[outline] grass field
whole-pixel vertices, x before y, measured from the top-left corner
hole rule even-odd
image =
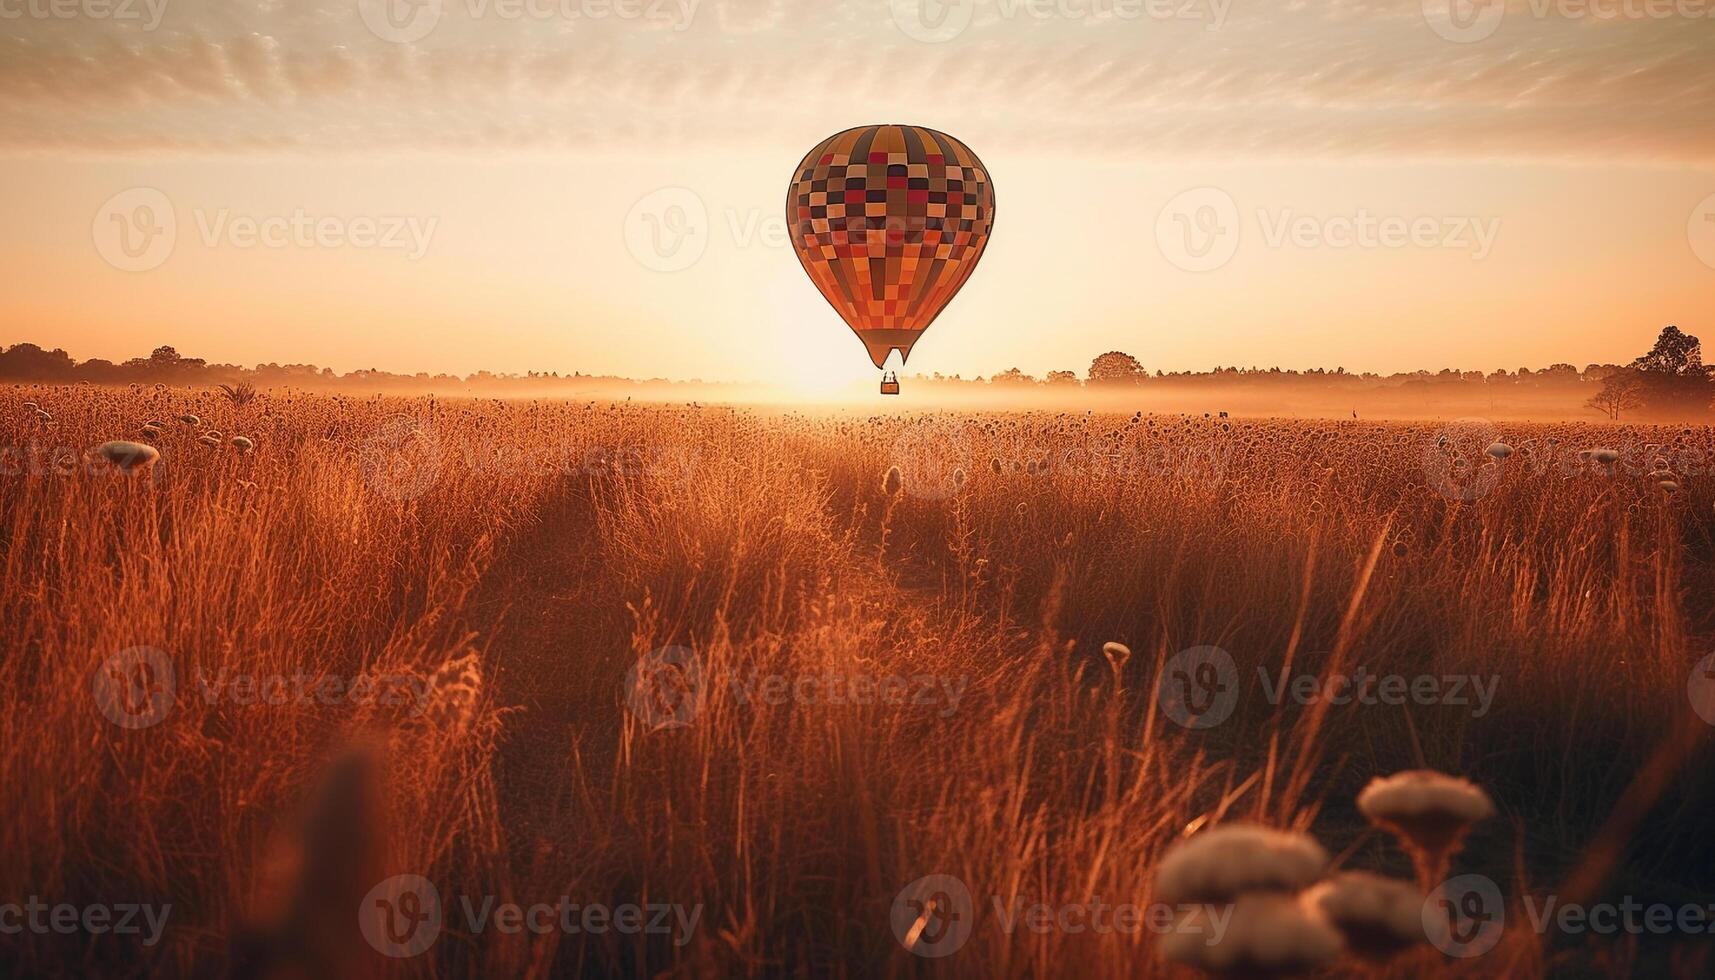
[[[1353,805],[1371,777],[1422,767],[1462,776],[1485,788],[1499,813],[1476,827],[1452,870],[1488,876],[1507,897],[1506,933],[1495,950],[1462,961],[1425,946],[1378,968],[1342,958],[1331,974],[1699,974],[1709,966],[1707,937],[1532,930],[1526,898],[1695,903],[1714,885],[1706,725],[1692,712],[1715,624],[1715,431],[1703,426],[1325,421],[1077,414],[809,414],[641,404],[350,399],[275,391],[238,406],[215,390],[20,387],[0,392],[4,620],[0,620],[0,778],[12,804],[0,831],[0,896],[76,904],[172,904],[157,942],[85,929],[0,936],[20,974],[343,976],[756,975],[1142,976],[1172,973],[1151,929],[1031,928],[1016,909],[1148,905],[1160,856],[1189,833],[1240,820],[1314,833],[1339,865],[1410,878],[1407,855]],[[434,945],[413,958],[382,956],[365,943],[358,915],[378,881],[419,874],[436,886],[445,919]],[[942,958],[904,949],[894,903],[908,884],[933,873],[955,877],[972,895],[963,947]],[[667,908],[671,929],[474,927],[465,907],[558,902]],[[1341,703],[1297,695],[1358,671],[1399,680],[1405,703]],[[130,472],[86,455],[114,438],[153,444],[161,461]]]

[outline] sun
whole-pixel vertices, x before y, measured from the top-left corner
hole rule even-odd
[[[850,401],[867,392],[874,394],[881,373],[871,363],[862,343],[794,265],[782,269],[770,282],[767,297],[767,340],[758,351],[758,367],[767,366],[766,385],[807,401]]]

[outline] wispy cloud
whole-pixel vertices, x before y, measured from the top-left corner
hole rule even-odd
[[[1547,0],[1523,0],[1508,7],[1490,35],[1461,44],[1436,32],[1422,2],[1292,1],[1227,7],[1224,0],[1160,0],[1139,17],[1122,16],[1123,0],[983,0],[957,35],[938,44],[915,39],[887,0],[807,3],[770,0],[454,0],[393,8],[398,23],[425,9],[435,16],[429,32],[406,40],[381,36],[357,3],[166,0],[158,23],[93,17],[0,19],[0,148],[10,152],[223,153],[270,149],[329,151],[546,149],[631,146],[639,140],[694,145],[794,137],[860,121],[898,118],[950,125],[987,145],[1062,145],[1074,153],[1126,155],[1507,157],[1700,161],[1715,159],[1715,59],[1708,56],[1713,19],[1571,17]]]

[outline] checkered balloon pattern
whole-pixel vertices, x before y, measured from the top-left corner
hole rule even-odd
[[[795,172],[787,199],[787,219],[797,256],[817,287],[864,343],[878,369],[895,347],[905,359],[916,341],[970,277],[987,244],[995,207],[992,185],[980,160],[961,141],[934,130],[916,126],[876,125],[850,129],[827,138],[808,153]]]

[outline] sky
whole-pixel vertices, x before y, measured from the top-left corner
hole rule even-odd
[[[1715,0],[769,0],[0,0],[0,344],[26,340],[118,361],[165,343],[212,361],[458,373],[548,371],[783,383],[814,392],[875,374],[860,344],[816,291],[787,244],[782,203],[793,165],[823,137],[857,124],[904,121],[953,133],[984,159],[998,197],[993,238],[974,276],[913,351],[908,370],[976,376],[1016,367],[1039,376],[1120,348],[1152,370],[1203,370],[1219,365],[1362,370],[1485,369],[1630,360],[1669,322],[1705,336],[1715,327]]]

